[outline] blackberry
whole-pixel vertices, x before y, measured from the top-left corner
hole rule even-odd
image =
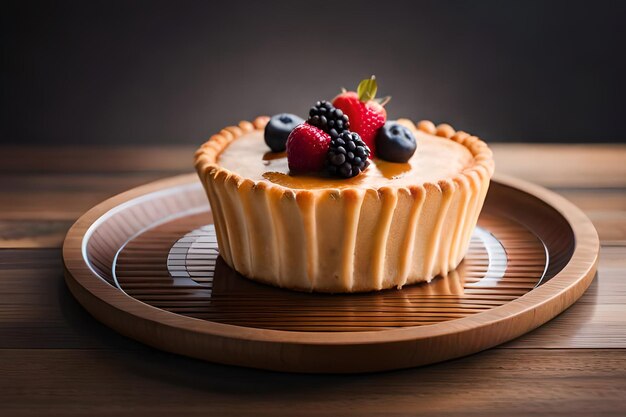
[[[346,178],[354,177],[366,169],[369,165],[369,161],[370,149],[356,132],[344,131],[338,137],[331,139],[330,146],[327,155],[326,169],[329,174]]]
[[[338,137],[343,132],[349,129],[350,125],[348,116],[344,114],[342,110],[335,108],[329,101],[317,101],[315,105],[310,109],[307,123],[317,127],[329,134],[333,139]]]

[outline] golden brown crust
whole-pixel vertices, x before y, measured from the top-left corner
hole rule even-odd
[[[418,122],[417,127],[420,130],[426,133],[431,134],[436,134],[436,128],[434,124],[430,121],[426,120],[421,120],[423,121]]]

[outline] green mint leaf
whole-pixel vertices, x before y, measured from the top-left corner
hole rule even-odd
[[[357,92],[360,101],[366,102],[375,98],[377,90],[377,84],[376,79],[374,75],[372,75],[371,78],[362,80],[359,84],[357,88]]]

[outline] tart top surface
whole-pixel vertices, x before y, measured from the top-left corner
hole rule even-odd
[[[394,163],[375,158],[367,170],[360,175],[346,179],[340,179],[327,176],[311,174],[296,174],[290,172],[286,152],[269,152],[263,138],[263,130],[257,129],[245,133],[231,141],[219,154],[216,161],[219,166],[241,177],[255,182],[265,181],[291,189],[344,189],[348,188],[369,189],[377,189],[385,186],[400,187],[433,183],[453,178],[475,165],[475,156],[468,146],[451,139],[430,134],[416,129],[412,129],[417,141],[417,152],[405,163]]]
[[[281,189],[285,192],[298,191],[305,197],[308,190],[354,192],[361,190],[389,191],[400,188],[411,193],[418,192],[417,187],[434,187],[440,191],[466,182],[468,177],[477,178],[491,177],[494,167],[492,154],[486,144],[476,137],[454,129],[445,123],[435,126],[432,122],[424,120],[415,125],[410,119],[388,120],[385,105],[390,98],[376,99],[377,80],[373,75],[368,79],[362,80],[355,91],[342,90],[332,101],[318,99],[309,110],[307,120],[290,113],[278,113],[271,117],[259,116],[252,122],[241,121],[238,126],[226,127],[202,146],[196,154],[196,167],[201,176],[209,175],[227,181],[238,188],[242,186]]]
[[[431,121],[423,120],[416,124],[408,119],[388,120],[385,105],[390,98],[376,99],[377,80],[373,75],[368,79],[362,80],[355,91],[342,90],[332,101],[318,99],[309,110],[307,120],[290,113],[278,113],[271,117],[259,116],[252,122],[241,121],[238,126],[226,127],[203,145],[196,154],[196,167],[201,176],[219,177],[238,187],[280,188],[285,192],[300,191],[299,195],[306,196],[308,190],[349,192],[362,190],[389,191],[400,188],[411,193],[418,192],[417,187],[434,187],[440,191],[477,178],[490,178],[494,169],[492,153],[483,141],[462,131],[456,131],[446,123],[435,126]]]

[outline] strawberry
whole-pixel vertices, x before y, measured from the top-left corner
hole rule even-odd
[[[307,123],[303,123],[295,127],[288,137],[286,145],[289,170],[296,172],[314,172],[321,171],[324,167],[331,140],[330,135],[318,128]]]
[[[359,134],[370,149],[372,157],[376,153],[375,144],[375,140],[378,130],[385,124],[387,116],[385,108],[383,107],[386,101],[382,103],[374,99],[377,89],[377,85],[374,75],[369,79],[362,80],[358,85],[357,92],[351,91],[344,91],[335,98],[332,103],[336,108],[340,109],[348,116],[350,124],[350,130]]]

